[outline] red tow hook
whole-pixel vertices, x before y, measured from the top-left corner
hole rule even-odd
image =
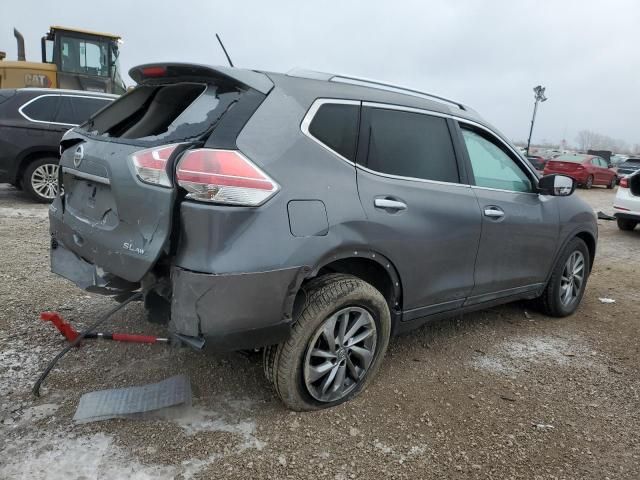
[[[158,343],[168,343],[170,339],[166,338],[147,335],[120,333],[98,332],[86,334],[85,338],[100,338],[122,342],[141,343],[151,344]],[[73,342],[80,334],[57,312],[46,311],[40,314],[40,318],[44,321],[50,321],[57,329],[69,342]]]

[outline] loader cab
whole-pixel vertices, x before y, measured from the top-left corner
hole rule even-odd
[[[66,89],[81,90],[121,94],[125,92],[126,88],[120,74],[119,59],[119,47],[120,37],[114,35],[62,27],[52,26],[49,31],[41,40],[42,54],[43,63],[55,64],[57,70],[58,88]]]

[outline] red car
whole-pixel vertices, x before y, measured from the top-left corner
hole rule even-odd
[[[615,188],[617,181],[617,174],[609,165],[606,160],[600,157],[586,154],[565,154],[547,161],[544,170],[544,175],[557,173],[569,176],[573,178],[581,185],[588,189],[595,185],[603,185],[610,189]]]

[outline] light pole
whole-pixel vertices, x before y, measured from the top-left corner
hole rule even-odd
[[[548,99],[545,95],[545,91],[546,87],[539,85],[533,88],[535,96],[535,100],[533,113],[531,123],[527,146],[526,151],[526,155],[529,156],[529,151],[534,124],[537,111],[538,103],[546,101]]]

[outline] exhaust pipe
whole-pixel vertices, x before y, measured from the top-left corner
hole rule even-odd
[[[24,39],[23,35],[16,29],[14,27],[14,35],[16,39],[17,43],[17,60],[20,61],[26,61],[26,59]]]

